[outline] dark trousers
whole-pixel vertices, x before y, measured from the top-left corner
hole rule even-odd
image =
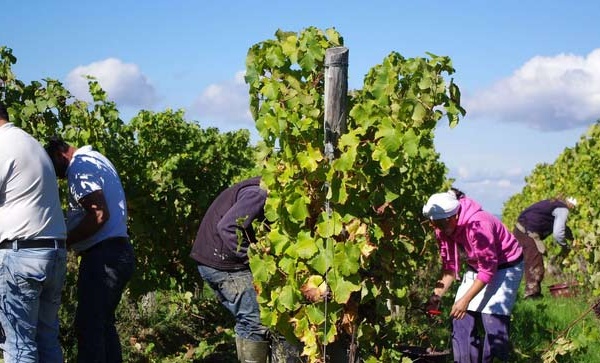
[[[462,319],[453,319],[453,326],[452,341],[454,360],[455,363],[492,363],[495,357],[499,362],[508,362],[510,349],[509,338],[510,316],[502,315],[480,313],[468,311],[466,316]],[[478,330],[478,325],[481,325],[483,329],[483,335]]]
[[[542,252],[540,253],[533,238],[516,228],[514,228],[513,233],[523,248],[525,274],[525,288],[524,295],[525,297],[541,295],[541,283],[544,277],[545,271]]]
[[[81,254],[77,287],[78,303],[75,320],[78,343],[77,363],[118,363],[122,362],[121,344],[115,326],[115,311],[120,301],[123,292],[134,271],[135,265],[135,259],[132,246],[126,238],[113,238],[102,241]]]

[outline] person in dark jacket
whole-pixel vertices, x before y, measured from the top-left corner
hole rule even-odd
[[[266,362],[269,352],[268,329],[261,324],[259,307],[247,253],[250,244],[256,242],[255,233],[252,225],[254,221],[265,221],[264,208],[267,192],[260,187],[260,177],[254,177],[231,186],[218,195],[209,207],[202,220],[190,255],[197,263],[199,273],[215,292],[220,301],[235,317],[236,346],[238,358],[241,362]]]
[[[541,297],[541,283],[544,277],[545,269],[544,267],[543,256],[546,250],[543,242],[548,236],[553,235],[554,239],[563,249],[563,251],[568,251],[569,247],[566,241],[574,239],[570,229],[566,224],[570,210],[576,206],[577,202],[575,198],[569,197],[564,200],[557,198],[543,200],[533,204],[522,211],[517,220],[513,233],[519,241],[523,248],[525,267],[525,284],[524,299]]]

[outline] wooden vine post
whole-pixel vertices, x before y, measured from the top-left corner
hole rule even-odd
[[[334,47],[326,50],[325,61],[324,101],[325,101],[324,119],[325,135],[325,155],[331,163],[334,158],[334,152],[338,139],[346,130],[346,124],[347,112],[346,107],[347,103],[348,81],[348,60],[349,50],[344,47]]]
[[[327,49],[325,54],[324,91],[324,155],[328,162],[332,163],[335,158],[337,147],[337,143],[340,136],[346,132],[348,85],[348,62],[349,50],[344,47],[333,47]],[[326,343],[323,347],[323,351],[325,357],[324,361],[345,361],[351,363],[356,362],[356,343],[353,336],[349,345],[344,341],[339,341],[333,344],[330,354],[328,354]],[[325,198],[325,206],[324,206],[327,214],[331,217],[332,209],[329,202],[329,198]],[[324,185],[325,193],[329,193],[329,184]],[[330,238],[327,243],[332,243]],[[325,310],[328,306],[325,302]]]

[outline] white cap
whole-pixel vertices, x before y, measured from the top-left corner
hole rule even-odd
[[[436,220],[448,218],[456,214],[458,211],[460,204],[456,197],[455,193],[451,191],[446,192],[433,194],[423,208],[423,215],[427,217],[432,220]]]
[[[566,201],[574,206],[578,205],[577,204],[577,199],[573,197],[568,197],[567,196]]]

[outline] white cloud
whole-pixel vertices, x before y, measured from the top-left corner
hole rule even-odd
[[[483,209],[497,215],[501,214],[505,202],[512,196],[522,191],[525,184],[523,181],[517,182],[513,179],[486,179],[475,181],[457,181],[454,186],[466,193],[466,194],[480,203]]]
[[[464,178],[468,178],[469,176],[469,171],[468,169],[464,167],[460,167],[455,174],[459,176],[457,177]]]
[[[191,114],[200,118],[201,123],[209,123],[224,129],[231,130],[243,128],[254,129],[254,123],[249,108],[249,102],[248,87],[245,83],[244,78],[244,72],[242,71],[236,73],[233,79],[216,84],[212,84],[205,88],[192,104],[191,109]]]
[[[109,99],[115,102],[120,106],[143,107],[149,108],[157,102],[157,97],[155,89],[149,80],[140,70],[136,64],[124,63],[120,60],[115,58],[110,58],[75,68],[68,75],[66,81],[66,86],[75,97],[88,101],[92,101],[88,89],[88,81],[85,77],[86,75],[93,76],[98,81],[100,85],[106,92]]]
[[[518,167],[505,169],[497,169],[483,168],[471,169],[465,166],[461,166],[455,169],[451,168],[448,175],[460,182],[478,185],[495,185],[500,187],[517,184],[521,183],[524,179],[525,175],[525,171],[521,168]]]
[[[586,56],[579,56],[571,54],[562,54],[552,57],[537,56],[528,61],[510,77],[499,81],[491,87],[465,100],[464,104],[468,117],[479,118],[491,118],[506,122],[524,123],[532,128],[545,131],[569,129],[587,125],[600,118],[600,49],[596,49]]]
[[[521,168],[495,169],[484,168],[482,169],[471,169],[465,166],[461,166],[454,169],[450,169],[448,176],[455,179],[454,186],[461,190],[477,201],[482,204],[483,209],[495,214],[500,214],[502,210],[504,202],[513,195],[520,192],[524,186],[525,171]]]

